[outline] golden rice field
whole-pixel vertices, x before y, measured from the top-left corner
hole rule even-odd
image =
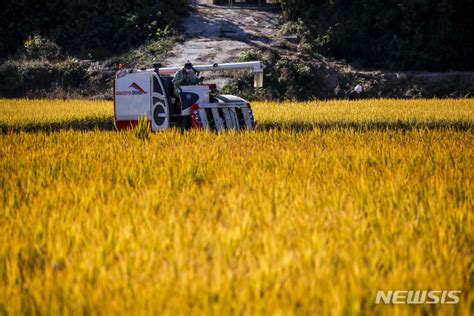
[[[0,314],[30,314],[285,315],[353,315],[358,314],[393,315],[474,315],[474,99],[460,100],[373,100],[352,102],[340,101],[301,103],[253,103],[258,130],[250,133],[168,132],[153,134],[148,141],[139,140],[133,132],[116,132],[112,130],[113,103],[105,101],[0,100]],[[458,305],[375,305],[377,290],[411,290],[462,290]]]

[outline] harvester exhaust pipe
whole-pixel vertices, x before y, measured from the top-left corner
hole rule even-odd
[[[226,63],[218,64],[218,63],[206,65],[194,65],[195,70],[199,72],[211,72],[215,71],[236,70],[246,70],[251,69],[254,75],[254,87],[259,88],[263,87],[263,68],[262,62],[258,61],[251,61],[249,62],[230,63]],[[167,68],[159,68],[159,75],[173,75],[183,67],[169,67]]]

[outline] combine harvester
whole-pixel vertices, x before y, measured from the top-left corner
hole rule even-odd
[[[240,131],[245,129],[252,130],[256,127],[250,103],[240,97],[229,95],[219,95],[215,84],[203,85],[181,86],[182,90],[180,98],[175,95],[172,81],[173,76],[181,67],[161,68],[161,64],[155,64],[153,69],[119,69],[113,84],[114,92],[114,114],[115,126],[117,130],[123,130],[137,125],[140,119],[144,118],[151,122],[151,131],[160,131],[175,127],[183,129],[195,128],[221,131],[226,130],[235,130]],[[199,76],[199,72],[248,70],[252,70],[254,75],[254,87],[263,87],[263,67],[261,62],[251,62],[233,63],[193,66]]]

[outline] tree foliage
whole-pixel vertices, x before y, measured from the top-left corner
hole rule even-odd
[[[312,50],[327,54],[366,66],[383,67],[395,69],[422,69],[437,70],[460,69],[474,69],[473,59],[474,53],[474,21],[468,12],[474,12],[473,0],[361,0],[357,1],[341,0],[283,0],[282,5],[286,19],[293,21],[302,21],[307,30],[306,38]]]
[[[172,25],[177,21],[176,16],[185,12],[188,0],[105,0],[101,1],[87,0],[7,0],[0,12],[0,56],[5,57],[23,45],[24,41],[33,36],[38,35],[49,39],[58,44],[67,51],[82,56],[94,55],[101,56],[137,45],[159,33],[168,25]]]

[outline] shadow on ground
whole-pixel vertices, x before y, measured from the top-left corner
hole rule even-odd
[[[358,122],[349,122],[333,121],[310,123],[302,121],[284,122],[267,122],[257,124],[257,131],[264,131],[273,130],[305,132],[316,130],[321,130],[348,129],[361,132],[370,131],[392,131],[429,130],[446,130],[469,131],[474,131],[474,122],[468,121],[445,121],[441,120],[424,122],[410,121],[403,121],[399,120],[390,122],[384,121]],[[103,118],[90,118],[78,119],[60,122],[36,123],[26,123],[14,125],[0,123],[0,133],[4,134],[25,132],[25,133],[48,132],[53,132],[69,130],[82,131],[113,131],[115,130],[112,118],[105,117]]]
[[[4,134],[24,132],[30,133],[43,132],[54,132],[64,130],[89,131],[112,131],[115,129],[113,119],[109,117],[100,118],[94,117],[93,118],[75,119],[57,122],[35,123],[35,122],[15,124],[8,124],[0,123],[0,133]]]
[[[397,131],[422,130],[447,130],[468,131],[474,129],[474,122],[464,121],[443,121],[438,121],[427,122],[405,121],[395,121],[391,122],[383,121],[361,122],[346,122],[334,121],[311,123],[301,121],[287,122],[274,122],[262,123],[257,125],[257,130],[261,131],[274,130],[281,130],[305,132],[305,131],[320,130],[349,129],[357,131]]]

